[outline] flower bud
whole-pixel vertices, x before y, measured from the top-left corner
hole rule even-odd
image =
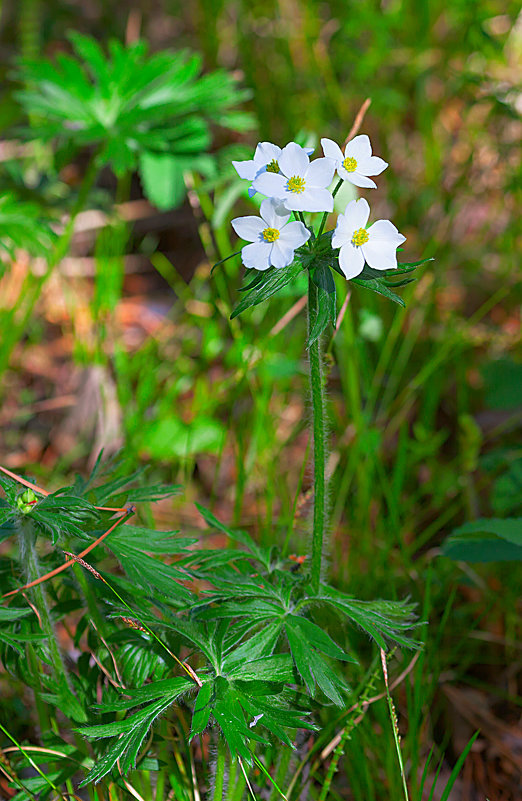
[[[26,514],[32,511],[34,506],[38,500],[37,496],[32,489],[25,490],[17,496],[16,503],[18,508],[22,514]]]

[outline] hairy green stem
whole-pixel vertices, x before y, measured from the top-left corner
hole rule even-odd
[[[39,584],[29,590],[38,614],[41,628],[46,638],[45,646],[49,656],[55,678],[59,687],[64,682],[68,691],[72,694],[72,688],[67,670],[61,654],[56,635],[53,625],[46,593],[42,584]],[[24,520],[20,526],[20,553],[27,583],[37,580],[41,575],[39,567],[38,556],[36,548],[36,537],[30,520]]]
[[[312,591],[316,593],[319,588],[323,559],[324,538],[327,525],[326,462],[327,435],[326,435],[321,346],[320,337],[309,347],[309,367],[312,407],[312,419],[314,462],[314,499],[311,568],[311,581]],[[309,278],[308,305],[308,328],[309,336],[312,331],[318,314],[318,288],[314,283],[310,273]]]
[[[317,235],[317,239],[319,239],[323,232],[325,227],[329,212],[324,212],[321,221]],[[334,199],[339,190],[342,185],[343,181],[344,180],[340,179],[334,189],[332,193]]]
[[[41,665],[37,658],[34,646],[30,642],[26,646],[26,652],[27,664],[31,673],[35,678],[35,683],[33,690],[35,701],[35,706],[39,725],[42,733],[51,729],[51,721],[47,706],[41,696],[42,689],[41,676]]]
[[[223,797],[225,780],[226,758],[226,746],[224,738],[218,734],[217,751],[217,757],[214,780],[214,786],[212,796],[212,801],[222,801]]]

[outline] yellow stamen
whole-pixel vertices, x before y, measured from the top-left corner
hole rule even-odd
[[[280,233],[278,229],[271,228],[267,228],[262,231],[262,236],[265,242],[272,242],[276,241],[279,237]]]
[[[353,234],[351,241],[352,244],[356,246],[360,246],[366,243],[369,239],[369,235],[365,228],[358,228]]]
[[[347,157],[343,160],[342,165],[347,172],[354,172],[357,168],[357,161],[355,158],[351,157]]]
[[[287,190],[294,193],[299,194],[305,191],[305,183],[304,179],[299,176],[292,176],[288,181],[287,186]]]
[[[280,173],[280,169],[279,166],[278,161],[274,159],[266,166],[266,171],[278,174]]]

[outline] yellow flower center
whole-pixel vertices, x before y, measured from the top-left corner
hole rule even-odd
[[[355,158],[351,157],[347,157],[343,160],[342,165],[347,172],[354,172],[357,168],[357,161]]]
[[[280,234],[279,230],[274,228],[267,228],[262,231],[262,236],[265,242],[269,242],[270,243],[275,241],[279,238]]]
[[[273,159],[270,163],[266,165],[266,171],[269,172],[278,174],[280,171],[279,165],[277,160]]]
[[[304,179],[299,176],[293,176],[288,180],[287,185],[287,190],[294,193],[299,194],[305,191],[305,183]]]
[[[360,246],[366,243],[369,239],[369,235],[366,229],[362,228],[358,228],[353,234],[351,241],[352,244],[356,246]]]

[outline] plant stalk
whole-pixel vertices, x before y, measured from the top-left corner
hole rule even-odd
[[[309,347],[309,370],[312,405],[312,420],[314,463],[314,497],[311,564],[311,586],[314,593],[318,592],[320,583],[323,560],[324,537],[327,525],[326,466],[326,456],[327,440],[326,429],[321,344],[320,337]],[[308,333],[311,334],[318,314],[318,289],[309,273],[308,308]]]
[[[218,734],[217,751],[217,757],[214,780],[214,787],[212,797],[212,801],[222,801],[224,792],[226,761],[226,747],[224,738]]]
[[[62,657],[53,625],[46,593],[42,584],[38,584],[30,590],[34,604],[37,610],[42,631],[46,637],[46,645],[56,681],[59,686],[65,681],[67,689],[72,695],[72,688],[68,672]],[[24,520],[20,526],[20,553],[26,576],[28,582],[35,581],[41,576],[36,548],[36,537],[30,520]]]

